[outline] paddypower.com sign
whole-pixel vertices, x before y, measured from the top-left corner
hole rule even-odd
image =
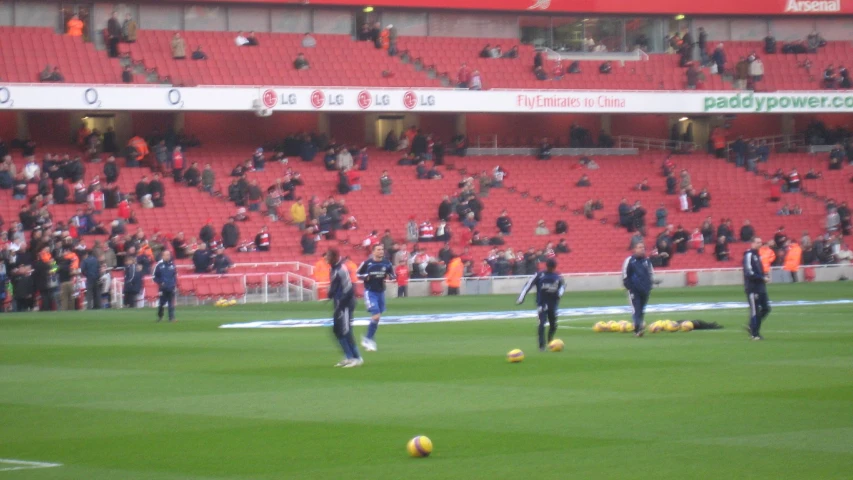
[[[729,112],[734,111],[764,113],[794,111],[825,111],[830,110],[849,111],[853,110],[853,95],[838,95],[828,94],[824,95],[806,94],[758,94],[752,93],[746,94],[739,93],[714,96],[704,96],[703,108],[705,112]]]

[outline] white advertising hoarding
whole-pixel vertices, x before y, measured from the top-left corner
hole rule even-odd
[[[765,93],[713,91],[658,91],[502,90],[474,91],[447,89],[421,89],[253,87],[197,87],[137,86],[0,84],[0,109],[31,110],[180,111],[249,111],[261,108],[275,111],[378,112],[510,113],[662,113],[685,114],[714,113],[853,113],[853,95],[843,91],[814,91]]]

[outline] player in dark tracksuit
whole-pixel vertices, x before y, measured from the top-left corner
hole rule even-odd
[[[638,243],[635,247],[632,255],[627,258],[623,264],[622,273],[623,285],[628,291],[633,311],[633,320],[635,336],[640,337],[644,335],[644,312],[654,283],[654,271],[650,260],[646,257],[644,243]]]
[[[537,273],[529,279],[523,288],[517,300],[518,305],[522,304],[530,290],[535,286],[537,290],[536,295],[537,310],[539,318],[538,335],[539,349],[544,352],[546,346],[545,333],[545,323],[549,324],[547,340],[549,344],[553,339],[557,329],[557,313],[560,299],[565,291],[565,284],[560,274],[556,272],[557,261],[549,258],[546,263],[546,271]]]
[[[329,249],[326,254],[326,260],[331,265],[330,284],[328,294],[328,298],[334,301],[333,331],[346,357],[334,366],[347,368],[358,367],[364,363],[356,344],[352,328],[352,322],[355,306],[355,295],[354,288],[349,272],[344,264],[340,259],[340,253],[335,249]]]
[[[769,300],[766,285],[769,277],[764,273],[759,251],[762,245],[760,238],[754,238],[751,244],[751,248],[744,253],[743,263],[744,285],[750,308],[750,320],[747,329],[752,340],[762,340],[760,333],[761,324],[770,312]]]
[[[170,322],[175,322],[175,299],[177,283],[177,271],[174,263],[171,258],[171,251],[165,250],[162,254],[162,260],[156,264],[154,271],[153,279],[159,288],[158,315],[158,322],[163,319],[164,311],[164,306],[168,305],[168,317]]]
[[[123,304],[125,308],[135,308],[137,304],[137,298],[142,289],[144,277],[142,270],[142,266],[135,262],[135,259],[129,258],[124,268],[124,284],[123,291],[124,299]]]

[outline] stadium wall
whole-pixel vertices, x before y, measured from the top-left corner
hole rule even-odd
[[[320,114],[312,112],[296,112],[273,116],[266,118],[261,118],[250,112],[219,112],[215,113],[201,112],[187,112],[182,114],[183,118],[183,130],[198,137],[203,144],[262,144],[267,140],[280,139],[290,133],[305,131],[310,132],[318,130],[318,119]],[[136,121],[133,128],[137,128]],[[151,130],[137,130],[143,132]],[[163,130],[162,123],[159,129]]]

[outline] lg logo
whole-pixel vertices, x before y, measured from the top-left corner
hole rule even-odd
[[[328,95],[328,99],[324,92],[320,90],[316,90],[311,93],[310,99],[312,106],[316,109],[321,109],[327,102],[330,107],[337,106],[343,106],[345,103],[344,96],[341,94]]]
[[[436,105],[436,101],[434,95],[422,95],[419,97],[415,92],[411,91],[407,91],[403,97],[403,103],[405,108],[411,110],[418,106],[427,107],[431,107]]]
[[[386,94],[381,94],[373,96],[369,91],[364,90],[359,92],[357,99],[358,106],[362,109],[366,109],[374,105],[378,107],[386,107],[390,106],[390,97]]]
[[[403,97],[403,103],[405,108],[410,109],[414,109],[417,104],[417,95],[412,91],[406,91]]]
[[[310,98],[312,106],[316,109],[322,108],[325,103],[325,95],[321,90],[316,90],[311,93]]]
[[[370,107],[372,103],[372,97],[369,91],[364,90],[360,91],[357,97],[357,102],[358,106],[362,109],[366,109]]]
[[[263,92],[262,97],[262,102],[266,109],[271,109],[277,105],[278,100],[277,95],[275,91],[271,89],[268,89]]]

